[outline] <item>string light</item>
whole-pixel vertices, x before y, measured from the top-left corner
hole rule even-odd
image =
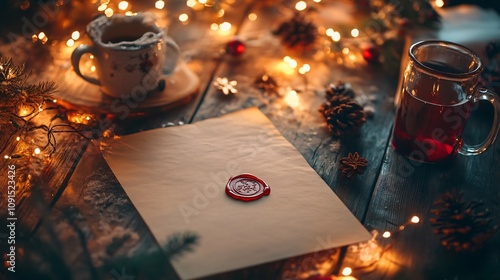
[[[352,269],[349,267],[345,267],[342,271],[342,275],[344,276],[348,276],[352,274]]]
[[[187,22],[189,18],[189,17],[186,13],[182,13],[184,14],[179,15],[179,21],[183,23]]]
[[[251,21],[255,21],[257,19],[257,15],[255,13],[251,13],[248,15],[248,19]]]
[[[95,72],[96,70],[96,68],[93,64],[90,69],[91,72]]]
[[[187,6],[191,8],[195,6],[196,4],[196,0],[187,0],[186,3]]]
[[[165,6],[165,2],[161,0],[160,0],[155,3],[155,7],[156,9],[160,9],[160,10],[164,8]]]
[[[338,42],[340,40],[341,36],[339,32],[335,31],[332,35],[332,37],[331,35],[333,41]]]
[[[119,1],[118,7],[119,9],[124,11],[125,10],[128,8],[129,4],[127,1],[121,1],[120,3]]]
[[[4,156],[5,159],[9,159],[10,157],[7,155]]]
[[[35,148],[34,151],[35,154],[37,155],[41,153],[41,152],[40,148]]]
[[[285,98],[285,101],[290,107],[295,108],[299,106],[299,97],[296,91],[294,90],[289,90]]]
[[[295,69],[298,65],[297,61],[296,60],[289,57],[290,56],[285,56],[283,60],[284,62],[288,64],[288,66]]]
[[[78,31],[74,31],[71,36],[72,39],[76,41],[77,40],[80,38],[80,32]]]
[[[310,71],[310,69],[311,69],[309,64],[304,64],[303,66],[299,68],[298,72],[303,75]]]
[[[359,36],[359,30],[355,28],[351,30],[351,36],[355,38]]]
[[[68,39],[66,43],[67,46],[69,47],[73,47],[75,43],[76,42],[72,39]]]
[[[106,16],[107,17],[111,17],[114,13],[113,9],[109,8],[107,8],[104,12],[104,13]]]
[[[213,30],[215,31],[219,29],[219,25],[216,23],[212,23],[210,27],[212,31]]]
[[[230,23],[228,22],[224,22],[219,25],[219,29],[222,31],[229,31],[231,28],[232,27]]]
[[[369,268],[378,263],[386,252],[391,248],[393,242],[401,232],[405,229],[407,225],[419,223],[420,220],[418,216],[413,216],[409,221],[402,225],[394,232],[386,231],[381,235],[386,241],[380,240],[378,230],[372,230],[372,238],[368,241],[352,245],[348,247],[348,251],[349,257],[356,263],[360,265],[352,268],[350,267],[345,267],[341,273],[344,276],[349,276],[355,271]]]
[[[295,8],[296,10],[301,11],[305,10],[307,7],[307,6],[306,2],[302,1],[300,1],[296,3]]]
[[[102,4],[96,9],[101,12],[106,10],[107,8],[107,4]]]
[[[18,137],[20,136],[16,137],[16,141],[20,141],[20,137]]]
[[[435,3],[436,6],[440,8],[442,8],[444,5],[445,4],[443,0],[436,0]]]
[[[326,31],[326,35],[330,37],[332,37],[334,33],[334,30],[332,28],[328,28]]]
[[[342,53],[345,55],[349,54],[350,51],[349,48],[345,47],[342,49]]]

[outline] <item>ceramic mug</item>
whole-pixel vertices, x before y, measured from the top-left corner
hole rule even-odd
[[[483,65],[479,57],[467,48],[451,42],[430,40],[418,42],[412,45],[409,50],[409,61],[404,74],[403,84],[401,90],[401,99],[397,107],[392,138],[392,145],[397,152],[411,159],[422,162],[439,162],[452,158],[458,154],[469,155],[477,155],[485,151],[495,140],[499,131],[500,109],[499,97],[492,91],[478,87],[478,77],[483,69]],[[470,145],[464,142],[462,136],[463,130],[472,110],[479,101],[489,101],[493,106],[495,111],[491,131],[485,141],[477,145]]]
[[[131,16],[115,15],[109,18],[102,16],[89,23],[87,27],[87,33],[91,40],[92,45],[81,45],[73,51],[71,59],[72,65],[77,75],[89,82],[100,86],[102,92],[112,97],[125,98],[138,92],[142,94],[163,90],[165,86],[164,77],[173,73],[179,54],[179,48],[173,40],[165,35],[165,32],[155,25],[153,16],[145,13],[139,13]],[[79,63],[81,58],[84,53],[89,53],[95,56],[93,60],[96,68],[97,78],[87,76],[81,73]]]

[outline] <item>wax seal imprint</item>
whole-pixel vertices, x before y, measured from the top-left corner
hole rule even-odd
[[[227,195],[234,199],[245,201],[251,201],[259,199],[270,194],[270,188],[264,181],[257,177],[251,174],[246,173],[231,177],[227,182],[225,190]]]

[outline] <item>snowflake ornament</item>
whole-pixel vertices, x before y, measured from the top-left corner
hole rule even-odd
[[[237,81],[233,80],[234,81],[229,81],[228,78],[224,77],[225,78],[217,77],[213,84],[217,89],[221,90],[224,95],[234,94],[238,92],[239,91],[235,88],[237,84]]]

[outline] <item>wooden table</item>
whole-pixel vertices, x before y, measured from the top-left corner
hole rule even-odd
[[[216,53],[233,37],[210,30],[204,16],[192,16],[188,25],[181,24],[176,18],[186,7],[177,3],[168,3],[169,34],[180,45],[185,63],[199,76],[201,83],[199,94],[189,103],[163,113],[141,118],[118,120],[110,127],[119,135],[172,125],[187,124],[257,105],[270,119],[282,134],[291,142],[366,228],[393,232],[415,215],[420,217],[421,223],[409,227],[392,241],[392,246],[375,266],[354,271],[353,276],[362,279],[500,279],[500,235],[496,234],[483,250],[470,254],[460,254],[445,250],[439,243],[439,238],[433,234],[429,221],[432,204],[444,192],[456,189],[465,193],[465,198],[482,200],[496,223],[500,225],[500,171],[500,146],[498,142],[484,154],[472,157],[460,156],[445,164],[418,164],[399,156],[389,144],[394,114],[393,98],[397,87],[397,71],[390,74],[382,64],[369,65],[361,61],[353,66],[339,64],[328,58],[319,59],[285,50],[268,32],[287,17],[277,7],[257,1],[245,1],[228,16],[233,31],[248,44],[243,57],[220,56]],[[17,236],[19,243],[33,249],[47,259],[61,261],[66,267],[35,266],[54,279],[176,279],[176,275],[168,263],[140,263],[139,268],[103,265],[109,260],[138,256],[161,246],[152,235],[100,154],[98,138],[88,142],[75,133],[59,134],[57,151],[44,166],[41,178],[30,187],[18,189],[16,210],[18,219]],[[324,100],[323,91],[325,85],[339,80],[349,82],[354,90],[369,98],[376,111],[357,135],[339,141],[330,135],[318,110]],[[299,273],[310,271],[322,261],[308,255],[217,275],[213,279],[298,279]],[[253,86],[253,80],[266,71],[278,78],[282,92],[287,86],[299,90],[300,107],[292,108],[279,96],[267,96]],[[358,152],[369,161],[366,173],[351,180],[339,174],[339,160],[350,152]],[[483,114],[475,113],[467,128],[467,139],[478,142],[488,131],[492,112],[482,107]],[[286,54],[311,65],[311,71],[304,76],[296,73],[286,74],[275,67]],[[352,256],[344,247],[330,252],[334,264],[330,271],[337,276],[344,267],[358,267]],[[225,97],[211,84],[216,77],[227,77],[238,82],[238,94]],[[28,63],[44,79],[63,80],[72,70],[66,66],[56,71],[45,71],[33,61]],[[6,176],[1,176],[0,213],[4,218],[6,206]],[[0,165],[3,175],[11,162],[2,158]],[[16,276],[20,276],[32,268],[19,266]],[[89,88],[82,80],[74,80],[84,91]],[[249,20],[247,15],[252,12],[258,16],[256,21]],[[14,150],[15,142],[6,151]],[[3,269],[3,275],[13,277]]]

